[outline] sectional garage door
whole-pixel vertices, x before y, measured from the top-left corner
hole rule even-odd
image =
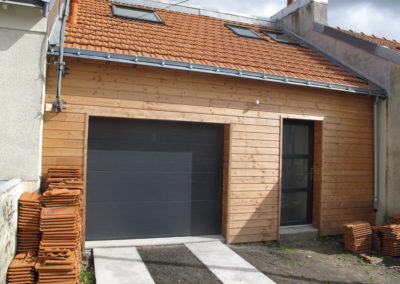
[[[209,124],[106,118],[90,118],[88,144],[87,187],[86,240],[109,240],[143,238],[181,236],[217,234],[221,232],[222,161],[223,157],[223,125]]]

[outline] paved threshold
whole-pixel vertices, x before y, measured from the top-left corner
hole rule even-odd
[[[270,279],[241,257],[225,245],[217,240],[213,242],[194,243],[186,244],[185,245],[199,260],[225,284],[247,283],[252,284],[256,283],[259,284],[276,283]]]
[[[96,248],[93,250],[96,275],[96,284],[131,284],[133,283],[138,284],[153,284],[155,283],[135,247],[125,247],[123,248]]]

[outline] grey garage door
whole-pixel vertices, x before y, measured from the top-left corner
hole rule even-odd
[[[88,146],[86,240],[108,240],[198,235],[219,234],[221,230],[222,163],[223,155],[223,125],[145,120],[98,118],[90,118]]]

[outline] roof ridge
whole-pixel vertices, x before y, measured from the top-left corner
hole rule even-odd
[[[218,9],[204,8],[198,6],[190,5],[175,4],[166,2],[162,2],[155,0],[108,0],[106,1],[127,4],[143,6],[163,10],[203,16],[237,22],[261,26],[270,27],[276,28],[276,20],[266,17],[262,17],[230,12],[217,10]]]
[[[358,31],[354,31],[351,29],[345,29],[338,26],[336,27],[332,27],[344,32],[349,32],[355,34],[360,34],[368,37],[372,37],[376,39],[379,39],[392,42],[399,44],[400,44],[396,39],[388,39],[385,37],[376,36],[376,35]]]

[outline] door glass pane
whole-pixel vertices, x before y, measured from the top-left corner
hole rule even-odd
[[[282,185],[283,189],[298,188],[308,188],[308,158],[285,158],[283,162],[283,174]]]
[[[285,225],[295,224],[302,223],[307,223],[308,215],[307,217],[308,212],[307,208],[308,208],[308,192],[286,192],[282,196],[282,200],[281,223]]]
[[[309,125],[300,125],[294,124],[292,125],[288,124],[284,126],[283,153],[285,155],[304,155],[308,154],[309,150]]]

